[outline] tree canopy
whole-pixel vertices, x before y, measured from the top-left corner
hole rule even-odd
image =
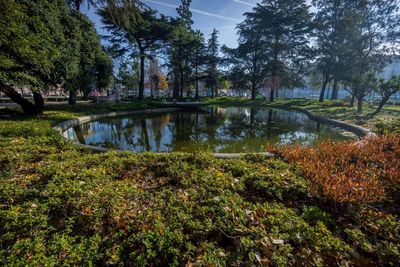
[[[110,75],[111,61],[102,49],[100,39],[95,30],[92,22],[85,16],[75,11],[70,11],[66,2],[61,0],[51,1],[44,0],[32,1],[22,1],[1,0],[1,5],[4,9],[4,15],[0,19],[0,36],[0,90],[21,106],[25,114],[40,114],[43,109],[43,99],[41,95],[41,90],[62,85],[66,89],[74,92],[78,90],[87,91],[92,89],[98,85],[108,87]],[[16,92],[15,87],[25,87],[32,89],[34,98],[33,104]]]
[[[126,5],[117,8],[103,7],[98,12],[106,29],[110,32],[109,40],[113,43],[122,45],[121,52],[124,53],[128,52],[132,54],[136,54],[140,59],[140,70],[139,91],[138,98],[143,100],[144,96],[145,68],[145,60],[150,57],[150,52],[156,50],[159,46],[159,42],[167,39],[170,33],[169,25],[167,20],[164,16],[158,17],[156,11],[149,8],[140,8],[136,6]],[[119,17],[125,17],[129,20],[120,20]]]
[[[177,18],[165,16],[138,0],[60,0],[52,1],[0,0],[4,11],[0,21],[0,90],[21,106],[26,113],[40,114],[43,109],[42,91],[60,87],[70,93],[70,104],[75,104],[78,91],[86,97],[94,90],[108,89],[113,83],[113,62],[109,55],[139,60],[138,98],[143,99],[145,95],[146,64],[153,58],[162,58],[164,74],[173,88],[171,96],[175,99],[190,95],[191,91],[195,87],[195,97],[199,98],[199,83],[203,81],[207,89],[211,89],[211,96],[217,95],[219,85],[228,86],[232,89],[249,90],[253,100],[258,96],[260,88],[270,90],[269,100],[273,101],[279,94],[279,90],[304,86],[306,78],[321,81],[320,101],[324,101],[327,89],[333,84],[331,99],[338,99],[339,88],[344,86],[352,96],[351,105],[357,100],[359,113],[364,99],[380,85],[376,76],[399,54],[400,27],[399,0],[312,0],[316,13],[312,14],[306,0],[263,0],[245,14],[245,20],[237,25],[238,45],[234,48],[219,45],[218,32],[215,28],[207,41],[202,32],[193,28],[194,23],[192,15],[191,0],[181,0],[181,4],[176,8]],[[104,48],[92,22],[80,10],[84,4],[96,9],[108,33],[109,48]],[[15,89],[27,86],[33,93],[33,103],[22,97]],[[136,76],[130,79],[118,77],[117,83],[135,80]],[[158,77],[150,77],[152,82],[159,83]],[[228,83],[220,83],[224,79],[229,79]],[[124,77],[124,68],[120,68]]]
[[[13,86],[29,86],[37,97],[48,81],[55,68],[56,64],[62,59],[62,52],[58,44],[62,39],[63,35],[62,30],[61,18],[64,13],[68,12],[65,2],[61,1],[48,1],[44,0],[32,1],[23,1],[1,0],[2,14],[0,17],[0,46],[0,90],[21,106],[23,110],[26,114],[37,114],[42,108],[40,99],[33,103],[21,97],[15,90]]]

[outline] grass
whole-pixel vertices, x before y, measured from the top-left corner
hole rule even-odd
[[[217,160],[209,154],[188,154],[176,153],[161,155],[149,153],[140,154],[111,152],[98,154],[74,146],[59,136],[51,127],[58,122],[81,115],[110,111],[156,107],[157,101],[116,105],[80,105],[74,108],[52,107],[40,118],[27,118],[13,115],[0,121],[0,262],[5,266],[114,265],[163,266],[167,265],[178,266],[264,265],[349,266],[398,266],[400,262],[400,224],[398,211],[385,209],[384,203],[327,205],[325,200],[310,193],[308,181],[297,166],[278,159],[267,159],[257,156],[247,156],[235,161]]]

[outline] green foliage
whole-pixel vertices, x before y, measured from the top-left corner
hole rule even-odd
[[[109,40],[118,48],[120,55],[129,52],[130,55],[134,55],[140,58],[139,99],[144,99],[145,59],[150,57],[150,52],[158,49],[161,41],[165,41],[169,36],[171,31],[169,22],[165,16],[158,17],[156,11],[146,6],[138,6],[128,1],[123,3],[122,5],[114,6],[110,5],[100,8],[98,12],[107,31],[111,33]]]
[[[44,89],[48,90],[60,86],[67,90],[74,92],[80,90],[87,94],[97,86],[105,87],[109,86],[112,73],[112,63],[101,47],[100,39],[88,18],[77,11],[69,11],[66,1],[61,0],[51,1],[44,0],[34,1],[14,1],[2,0],[1,4],[6,15],[0,17],[0,26],[2,30],[0,34],[0,45],[1,49],[0,56],[0,90],[21,106],[25,113],[31,115],[41,114],[44,104],[40,93]],[[33,91],[35,105],[22,98],[15,89],[24,86]]]
[[[190,9],[190,5],[192,0],[181,0],[181,4],[176,10],[178,14],[180,19],[185,27],[188,29],[190,29],[193,24],[192,15],[192,13]]]
[[[118,83],[128,90],[131,90],[138,87],[139,81],[138,83],[139,72],[139,67],[137,63],[130,60],[122,60],[119,66],[119,67],[116,79]]]
[[[215,29],[214,29],[209,40],[207,45],[208,59],[207,81],[208,87],[209,85],[212,89],[212,96],[213,96],[217,95],[216,88],[218,81],[218,71],[217,69],[219,61],[218,52],[219,54],[219,47],[218,36],[219,32]]]
[[[207,62],[204,40],[204,36],[200,33],[192,30],[181,24],[181,20],[179,18],[177,21],[173,21],[173,30],[171,35],[168,40],[168,48],[167,50],[169,58],[169,66],[172,71],[174,81],[173,96],[175,98],[184,98],[184,90],[186,86],[188,86],[194,70],[194,79],[199,79],[199,68]]]
[[[100,38],[96,31],[92,22],[84,15],[76,11],[71,11],[65,18],[65,40],[60,44],[63,49],[63,64],[59,65],[61,75],[57,75],[60,80],[58,83],[62,83],[65,89],[69,91],[82,91],[86,96],[95,89],[107,89],[111,82],[112,72],[112,62],[103,49],[100,42]]]
[[[284,86],[289,87],[300,85],[302,81],[301,75],[305,72],[303,67],[309,55],[310,50],[309,45],[311,15],[308,7],[305,1],[294,1],[290,0],[272,1],[265,0],[260,3],[250,12],[245,13],[246,18],[242,23],[238,25],[239,41],[239,47],[232,51],[227,50],[240,63],[251,84],[252,98],[254,100],[260,86],[269,80],[270,96],[271,102],[274,101],[274,91],[279,89]]]
[[[48,1],[44,0],[32,1],[21,1],[1,0],[2,14],[0,18],[0,54],[0,82],[9,86],[17,85],[22,86],[26,85],[30,86],[34,89],[38,89],[42,88],[46,81],[48,76],[54,69],[55,64],[61,59],[61,52],[58,43],[59,39],[62,35],[62,26],[60,22],[61,14],[68,9],[64,1]]]

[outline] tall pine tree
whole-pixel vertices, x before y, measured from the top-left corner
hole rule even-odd
[[[207,83],[211,88],[212,97],[217,96],[218,96],[217,86],[218,82],[218,69],[219,57],[218,55],[219,51],[218,34],[218,30],[214,29],[208,42],[207,51],[208,49],[208,72]]]
[[[290,86],[301,82],[302,66],[310,55],[309,41],[311,32],[310,23],[312,16],[309,11],[309,7],[304,0],[295,1],[291,0],[263,0],[262,3],[257,5],[251,12],[245,13],[246,19],[241,25],[249,29],[256,29],[260,34],[260,39],[262,40],[263,46],[269,57],[267,68],[271,86],[270,95],[270,102],[274,101],[275,93],[281,86]],[[245,45],[247,39],[252,38],[251,34],[247,36],[242,34],[243,42]]]

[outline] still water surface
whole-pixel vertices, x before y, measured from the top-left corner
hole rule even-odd
[[[304,145],[312,145],[318,142],[329,139],[334,140],[345,140],[357,137],[346,135],[339,129],[310,120],[305,114],[299,112],[265,108],[243,107],[208,107],[201,110],[176,112],[164,114],[138,115],[103,119],[82,124],[78,126],[71,128],[64,132],[65,137],[84,144],[116,149],[140,152],[168,152],[177,151],[184,152],[209,151],[223,153],[258,152],[265,151],[265,144],[289,144],[298,143]]]

